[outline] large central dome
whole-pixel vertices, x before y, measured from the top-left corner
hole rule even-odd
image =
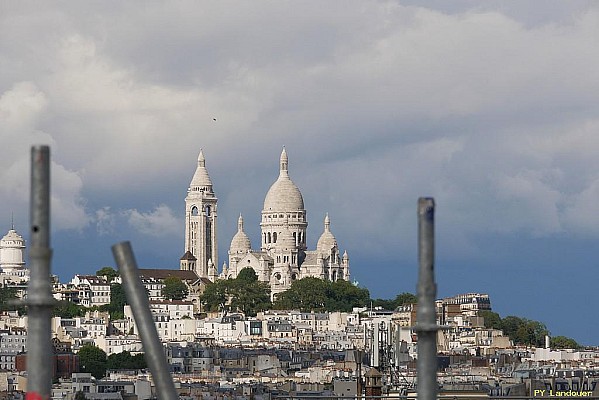
[[[278,178],[269,189],[265,198],[263,211],[270,211],[283,212],[304,210],[304,204],[302,195],[300,191],[290,178],[288,174],[288,159],[284,147],[280,159],[280,173]]]

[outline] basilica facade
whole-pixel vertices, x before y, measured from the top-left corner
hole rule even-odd
[[[324,229],[317,243],[315,250],[308,250],[306,233],[308,224],[306,210],[301,192],[289,176],[289,163],[286,151],[283,147],[279,162],[279,175],[266,194],[262,211],[260,224],[261,230],[260,249],[252,249],[250,238],[244,231],[243,216],[239,215],[237,232],[232,238],[228,253],[228,262],[223,263],[222,270],[218,272],[216,223],[217,211],[217,200],[206,168],[204,155],[200,151],[197,168],[188,190],[186,200],[185,254],[181,259],[181,269],[192,269],[200,276],[211,280],[235,278],[242,269],[250,267],[256,272],[258,279],[270,285],[272,296],[288,289],[293,281],[307,277],[314,277],[330,281],[343,280],[350,280],[349,258],[347,252],[340,254],[339,247],[330,227],[331,223],[328,214],[324,217]]]

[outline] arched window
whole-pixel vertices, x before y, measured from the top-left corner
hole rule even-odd
[[[211,214],[211,208],[208,204],[204,209],[205,213],[206,216],[210,216]]]
[[[191,209],[191,215],[193,216],[197,216],[198,214],[198,208],[195,206],[194,205]]]
[[[276,243],[277,241],[277,232],[274,232],[273,235],[273,243]]]
[[[267,235],[268,235],[268,243],[271,243],[271,234],[269,231]]]

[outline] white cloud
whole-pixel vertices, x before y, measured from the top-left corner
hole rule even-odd
[[[565,223],[573,234],[584,235],[592,234],[595,235],[599,234],[599,202],[596,200],[599,199],[599,178],[595,178],[583,191],[570,197],[564,211],[564,219]]]
[[[30,174],[30,148],[34,145],[54,145],[55,141],[50,135],[37,128],[47,111],[48,104],[47,97],[33,82],[19,82],[0,95],[0,136],[2,140],[2,151],[0,159],[0,201],[11,208],[5,212],[14,211],[17,218],[23,221],[27,220]],[[51,192],[52,228],[57,229],[81,229],[88,223],[88,217],[85,212],[81,192],[83,184],[80,177],[76,172],[68,170],[58,162],[52,161],[50,166],[51,172]],[[54,160],[54,156],[51,151],[51,156]]]
[[[15,25],[9,15],[0,18],[9,29],[0,44],[8,56],[8,77],[29,76],[30,81],[11,81],[0,102],[4,118],[29,136],[45,137],[56,149],[57,176],[64,180],[57,205],[65,227],[81,227],[93,219],[100,233],[120,222],[109,218],[112,199],[143,194],[150,204],[164,203],[171,207],[183,197],[199,147],[204,147],[212,173],[221,178],[215,185],[224,203],[239,189],[223,180],[235,171],[240,159],[252,180],[269,182],[271,171],[264,160],[286,143],[297,161],[306,163],[310,181],[301,188],[308,197],[312,186],[327,191],[328,208],[340,207],[339,220],[361,218],[362,231],[374,238],[390,238],[395,230],[408,239],[414,199],[423,194],[437,195],[453,226],[460,226],[466,236],[488,230],[509,233],[520,230],[539,236],[567,231],[582,223],[564,214],[566,205],[579,204],[593,185],[596,149],[596,123],[591,123],[599,98],[598,56],[594,39],[598,35],[599,15],[596,7],[551,13],[533,24],[502,6],[456,6],[453,10],[398,5],[391,1],[365,6],[359,2],[318,4],[308,2],[296,6],[291,19],[286,5],[208,6],[121,5],[115,8],[52,10],[26,15]],[[82,192],[103,196],[96,206],[108,211],[92,218],[84,214]],[[159,208],[149,214],[131,210],[128,218],[143,231],[153,231],[149,216],[160,215]],[[33,60],[31,50],[12,45],[17,36],[28,38],[27,42],[44,61]],[[362,215],[363,203],[381,212],[376,215]],[[4,169],[13,173],[26,164],[16,164]],[[3,180],[14,188],[21,179]],[[175,181],[182,189],[176,194],[172,192]]]
[[[9,130],[19,130],[31,128],[35,125],[37,119],[47,106],[47,100],[45,95],[31,82],[24,81],[15,83],[11,89],[3,93],[0,97],[0,117],[3,123],[3,130],[7,135]]]
[[[179,218],[175,217],[171,209],[167,206],[162,204],[158,206],[152,211],[147,213],[139,212],[138,210],[134,209],[123,211],[123,215],[127,217],[129,225],[141,233],[147,235],[158,237],[170,236],[174,234],[180,234],[183,224],[183,223]]]
[[[95,214],[96,231],[101,235],[106,235],[114,233],[116,224],[116,217],[112,211],[110,207],[106,206],[105,207],[98,209]]]

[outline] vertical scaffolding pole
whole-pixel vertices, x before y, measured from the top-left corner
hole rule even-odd
[[[160,341],[152,315],[146,290],[139,276],[138,269],[132,250],[130,242],[122,242],[111,247],[112,251],[122,279],[127,299],[131,307],[133,314],[143,345],[145,357],[151,372],[156,388],[158,400],[175,400],[179,398],[169,371],[168,365],[163,347]]]
[[[417,365],[418,387],[418,400],[436,400],[438,391],[437,376],[437,358],[436,335],[439,328],[436,323],[436,312],[435,308],[436,292],[436,285],[434,279],[434,212],[435,206],[433,198],[418,198],[418,243],[419,275],[417,291],[418,295],[417,323],[415,329],[418,335],[418,356]]]
[[[27,291],[28,319],[27,357],[27,368],[28,376],[26,400],[45,400],[50,398],[53,371],[52,364],[53,354],[51,340],[51,310],[54,304],[52,295],[50,279],[50,264],[52,252],[50,246],[50,151],[48,146],[33,146],[31,150],[31,180],[30,203],[30,278]]]

